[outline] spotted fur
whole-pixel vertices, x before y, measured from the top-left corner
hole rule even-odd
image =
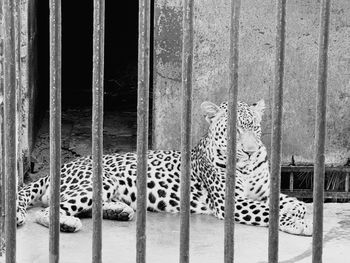
[[[257,104],[249,105],[243,102],[238,102],[237,135],[237,159],[235,205],[235,221],[245,224],[267,226],[269,221],[269,210],[268,206],[269,192],[269,166],[265,147],[261,141],[261,128],[260,124],[264,109],[264,102],[260,100]],[[190,208],[192,213],[213,215],[220,219],[224,219],[225,213],[224,201],[225,197],[227,129],[227,102],[218,106],[210,102],[204,102],[201,107],[210,126],[208,132],[192,150],[191,155],[191,175]],[[126,153],[124,154],[111,154],[103,156],[103,217],[107,219],[122,220],[132,220],[136,207],[136,153]],[[64,164],[61,169],[60,204],[60,223],[62,231],[72,232],[77,231],[82,227],[79,217],[91,216],[92,202],[92,157],[83,157]],[[180,177],[181,153],[177,151],[148,151],[147,194],[147,210],[155,212],[168,212],[175,213],[180,211]],[[280,229],[289,233],[303,235],[311,235],[311,226],[304,220],[305,210],[305,205],[296,199],[280,194]],[[44,205],[49,206],[50,178],[47,176],[27,185],[18,192],[17,224],[22,225],[25,221],[26,211],[29,206],[40,200]],[[48,208],[38,212],[37,222],[48,227],[49,221]]]

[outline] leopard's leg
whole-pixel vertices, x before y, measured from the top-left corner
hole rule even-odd
[[[61,187],[60,199],[61,197],[60,208],[60,230],[63,232],[75,232],[81,229],[82,224],[79,218],[77,217],[79,213],[86,211],[91,210],[92,206],[92,189],[89,184],[83,185],[77,184],[73,184],[65,187],[64,192]],[[49,207],[40,211],[36,215],[36,222],[44,226],[49,227],[49,212],[50,208]],[[47,201],[49,205],[51,204],[48,196],[46,201]]]
[[[290,197],[284,194],[280,194],[280,205],[282,210],[284,208],[289,210],[289,214],[290,213],[296,216],[297,218],[304,219],[306,212],[306,208],[305,203],[293,197]]]
[[[235,221],[244,224],[252,225],[257,226],[269,226],[269,203],[267,202],[253,200],[245,198],[246,197],[236,196],[235,201]],[[284,232],[291,233],[289,234],[303,235],[307,236],[311,235],[311,230],[310,226],[306,223],[304,219],[297,218],[293,215],[291,207],[293,206],[292,202],[288,202],[288,205],[281,206],[281,209],[279,219],[279,229]],[[224,209],[224,205],[214,208],[214,215],[223,220],[225,215]]]
[[[291,233],[292,234],[310,236],[312,235],[312,222],[305,219],[306,210],[305,203],[300,201],[295,198],[282,194],[280,196],[280,229],[285,232]]]
[[[75,232],[79,231],[82,227],[82,224],[79,218],[69,215],[66,208],[67,208],[66,203],[61,203],[60,206],[60,220],[59,218],[60,230],[63,232]],[[36,213],[36,217],[35,221],[40,224],[44,226],[49,227],[50,217],[49,215],[50,211],[50,207],[41,210]]]
[[[19,190],[17,197],[17,225],[19,226],[24,224],[26,218],[27,208],[31,205],[32,205],[39,200],[44,195],[47,190],[48,189],[50,180],[48,175],[35,181],[30,183]]]
[[[106,219],[122,221],[128,221],[133,219],[134,215],[134,211],[130,206],[123,202],[116,200],[112,200],[114,201],[107,201],[103,202],[103,218]]]
[[[253,200],[240,196],[236,196],[235,201],[235,221],[244,224],[263,226],[268,226],[269,213],[269,209],[268,205],[264,202],[257,201]],[[220,219],[224,219],[225,215],[225,208],[223,203],[221,206],[214,206],[214,215]]]
[[[102,210],[103,214],[103,219],[115,220],[122,221],[128,221],[133,219],[134,214],[134,210],[129,206],[125,203],[117,200],[115,201],[107,201],[103,202]],[[92,206],[91,208],[83,210],[83,211],[77,214],[77,217],[82,218],[91,218],[92,216]]]

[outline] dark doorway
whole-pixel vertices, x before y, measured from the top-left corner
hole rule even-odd
[[[138,1],[118,1],[108,0],[106,4],[105,67],[105,110],[136,110],[137,96],[137,55],[138,33]],[[72,107],[91,107],[92,63],[92,43],[93,21],[93,0],[77,0],[73,1],[63,0],[62,5],[62,102],[63,108]],[[38,64],[39,76],[38,76],[40,104],[47,107],[48,103],[49,71],[49,1],[38,1]]]
[[[104,111],[104,153],[133,151],[136,149],[137,97],[138,30],[138,1],[122,1],[106,0],[105,38]],[[92,62],[93,34],[93,0],[77,0],[73,1],[63,0],[62,5],[62,161],[66,162],[78,156],[91,155]],[[48,168],[49,130],[49,116],[48,112],[49,106],[49,1],[37,1],[37,47],[38,61],[37,88],[38,100],[35,106],[36,112],[36,118],[37,134],[31,157],[35,161],[34,170],[38,175],[42,170],[44,174]]]

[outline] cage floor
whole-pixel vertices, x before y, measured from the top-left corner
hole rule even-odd
[[[147,217],[147,262],[158,263],[168,262],[166,263],[178,262],[179,246],[179,215],[148,212]],[[349,262],[350,254],[350,204],[325,204],[324,216],[324,263],[342,263]],[[191,215],[190,262],[207,263],[223,262],[223,248],[224,222],[211,216],[197,215]],[[135,262],[135,220],[128,222],[109,221],[105,220],[103,224],[103,262],[118,262],[127,263]],[[29,209],[28,222],[17,230],[17,262],[24,263],[48,263],[48,229],[33,222],[35,213],[38,208]],[[235,263],[260,263],[267,262],[267,251],[268,229],[263,227],[258,227],[235,224]],[[60,238],[60,262],[67,263],[91,262],[92,219],[83,219],[83,229],[79,232],[71,234],[61,233]],[[281,263],[306,263],[311,262],[311,254],[312,238],[291,235],[280,232],[280,241],[279,254]],[[310,217],[311,204],[309,211],[308,217]],[[1,263],[5,261],[0,259]]]

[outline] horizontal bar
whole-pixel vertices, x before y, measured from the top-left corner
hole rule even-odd
[[[237,116],[238,80],[239,47],[239,29],[241,0],[231,0],[231,7],[230,32],[230,53],[228,69],[229,69],[229,88],[228,92],[229,96],[228,100],[229,106],[228,110],[227,149],[227,169],[225,191],[225,216],[224,239],[224,263],[230,263],[234,262],[234,223],[235,187],[236,165],[236,150],[237,152],[236,144],[237,134],[236,130]]]
[[[282,166],[281,169],[282,173],[285,172],[287,173],[292,172],[313,172],[314,170],[314,166]],[[325,170],[327,172],[344,172],[349,173],[350,171],[350,167],[341,166],[337,167],[327,167],[326,165]]]
[[[315,158],[314,181],[314,187],[313,198],[314,202],[313,215],[313,234],[312,257],[312,263],[322,263],[323,241],[323,212],[324,188],[325,166],[325,155],[326,121],[327,89],[327,79],[328,57],[329,28],[330,8],[330,0],[322,0],[321,4],[320,21],[321,21],[319,41],[318,77],[317,93],[316,100],[316,114],[315,137]]]
[[[138,95],[137,118],[137,199],[136,222],[136,263],[146,263],[146,227],[147,187],[147,171],[148,149],[148,135],[149,113],[149,94],[150,72],[150,4],[150,0],[139,0],[139,21],[138,70]]]
[[[285,22],[286,10],[286,0],[277,0],[277,22],[276,29],[277,33],[276,38],[275,79],[273,97],[272,126],[271,159],[270,189],[269,208],[270,213],[269,218],[268,258],[268,263],[278,263],[279,230],[279,198],[280,194],[281,152],[282,125],[283,103],[283,85],[284,69],[285,47],[285,28],[286,20]]]
[[[102,160],[103,156],[103,100],[104,88],[103,84],[104,74],[104,47],[105,25],[105,0],[94,0],[93,25],[93,78],[92,82],[93,90],[92,121],[92,153],[93,175],[93,188],[92,217],[93,223],[92,246],[92,262],[101,263],[102,261],[102,206],[103,172]]]
[[[181,179],[180,188],[181,192],[180,209],[180,250],[179,263],[189,263],[189,241],[190,223],[189,219],[190,213],[190,190],[191,168],[191,148],[192,144],[191,135],[192,118],[191,114],[192,110],[192,91],[193,55],[193,36],[194,38],[193,23],[194,0],[183,0],[183,37],[182,60],[182,104],[181,127]]]
[[[5,139],[4,143],[5,149],[5,200],[5,232],[6,254],[6,263],[16,263],[16,192],[17,188],[16,179],[16,111],[16,99],[15,94],[16,90],[15,45],[15,0],[5,0],[3,8],[4,18],[4,133]]]
[[[308,198],[312,199],[313,197],[313,192],[311,189],[309,190],[294,189],[293,191],[287,190],[282,190],[282,193],[292,197],[303,198]],[[335,199],[350,199],[350,192],[330,191],[325,191],[323,200],[328,199],[334,198]]]
[[[50,0],[50,213],[49,236],[49,263],[59,263],[59,235],[60,227],[59,223],[60,207],[60,178],[61,156],[61,0]]]

